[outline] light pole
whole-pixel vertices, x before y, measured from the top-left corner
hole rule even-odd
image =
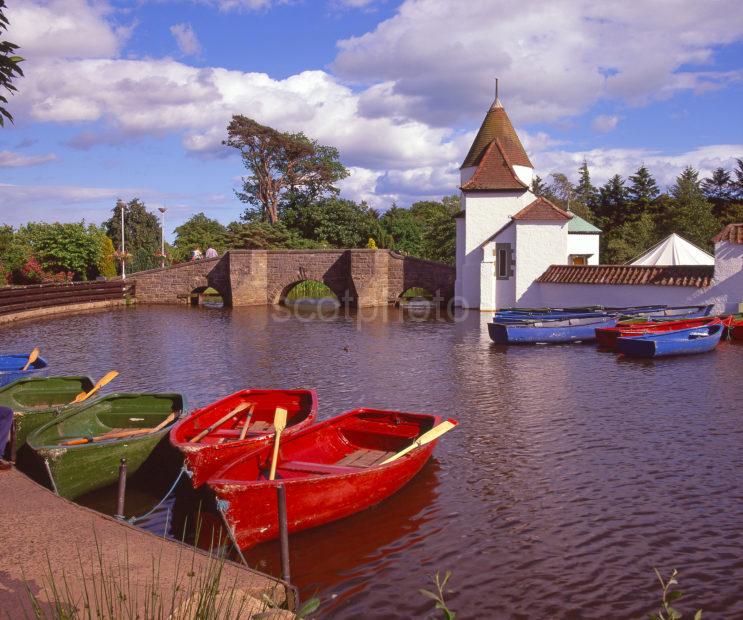
[[[126,279],[125,262],[126,258],[125,245],[124,217],[125,204],[122,200],[120,204],[121,206],[121,250],[122,272],[122,279]]]
[[[164,238],[164,225],[165,213],[168,209],[165,207],[159,207],[158,209],[161,214],[161,268],[165,268]]]

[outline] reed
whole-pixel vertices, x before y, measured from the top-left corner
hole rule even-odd
[[[313,280],[306,280],[299,283],[290,290],[286,297],[286,301],[292,302],[301,299],[314,299],[335,298],[336,296],[328,286],[321,282]]]

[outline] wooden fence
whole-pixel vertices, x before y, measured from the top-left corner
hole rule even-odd
[[[55,284],[46,284],[22,286],[12,286],[0,287],[0,315],[3,315],[41,308],[74,304],[122,299],[127,295],[135,296],[134,281],[112,280],[114,281],[101,281]]]

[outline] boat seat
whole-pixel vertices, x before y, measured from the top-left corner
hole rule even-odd
[[[354,468],[364,468],[373,466],[380,463],[397,452],[369,449],[359,449],[342,458],[336,465],[345,466],[350,466]]]
[[[240,426],[236,428],[226,429],[217,429],[207,434],[207,437],[212,437],[235,438],[239,437],[242,431],[242,427]],[[251,423],[248,427],[248,436],[252,433],[264,433],[273,430],[272,426],[265,422],[259,421],[261,422]]]
[[[358,471],[358,467],[348,466],[343,466],[336,464],[329,464],[312,462],[294,461],[289,461],[285,462],[280,462],[278,466],[278,470],[283,470],[323,474],[335,474],[350,473]]]

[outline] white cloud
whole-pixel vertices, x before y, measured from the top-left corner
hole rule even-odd
[[[700,171],[700,177],[709,176],[715,168],[722,167],[730,170],[734,168],[736,158],[743,156],[743,144],[717,144],[698,147],[682,153],[670,154],[658,150],[625,148],[593,149],[582,151],[571,151],[561,150],[537,152],[532,155],[532,160],[539,175],[545,178],[552,172],[563,172],[577,181],[577,169],[586,159],[594,184],[601,184],[616,173],[626,177],[634,173],[640,165],[645,164],[661,185],[667,186],[673,183],[683,168],[690,165]]]
[[[52,153],[41,155],[25,155],[10,151],[5,150],[0,152],[0,167],[21,167],[34,166],[56,160],[57,156]]]
[[[596,131],[602,133],[608,133],[614,130],[617,126],[620,120],[619,116],[615,115],[597,115],[592,122],[592,128]]]
[[[84,0],[42,0],[35,2],[12,2],[7,9],[7,14],[10,24],[7,34],[8,39],[19,45],[23,57],[36,61],[42,58],[66,57],[71,58],[100,58],[116,56],[131,32],[128,27],[115,27],[108,19],[110,11],[104,3],[88,3]]]
[[[584,112],[600,99],[621,98],[634,105],[670,96],[679,91],[717,88],[741,77],[741,71],[690,70],[687,66],[711,63],[715,47],[742,39],[743,21],[729,18],[738,13],[738,0],[686,4],[657,0],[638,3],[609,0],[534,0],[518,7],[509,0],[469,0],[460,4],[444,0],[405,0],[394,17],[382,22],[371,32],[341,41],[333,68],[342,78],[368,85],[378,85],[379,91],[370,91],[366,109],[371,114],[402,114],[429,123],[449,125],[479,117],[492,98],[494,76],[501,77],[501,95],[516,123],[552,121]]]
[[[170,31],[174,38],[181,52],[185,55],[199,55],[202,50],[199,40],[191,25],[187,23],[179,23],[170,27]]]

